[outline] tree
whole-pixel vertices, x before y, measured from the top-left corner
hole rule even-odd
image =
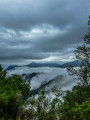
[[[22,76],[17,75],[13,75],[9,77],[6,76],[6,73],[2,68],[0,64],[0,119],[3,120],[8,119],[6,118],[11,119],[16,119],[16,118],[20,113],[22,109],[22,105],[24,105],[25,100],[28,96],[30,92],[30,87],[27,83],[26,85],[24,81],[21,77]]]
[[[75,54],[76,58],[82,61],[82,62],[81,66],[77,68],[73,68],[72,66],[68,67],[67,69],[70,75],[75,76],[77,78],[78,82],[78,84],[77,85],[73,87],[71,91],[66,91],[66,95],[64,97],[64,101],[61,108],[60,115],[60,120],[89,120],[90,118],[90,114],[89,116],[90,108],[89,110],[90,104],[90,92],[89,94],[90,88],[90,28],[89,26],[89,30],[88,34],[84,35],[83,40],[84,38],[84,44],[81,46],[77,47],[76,51],[75,49]],[[90,22],[89,20],[89,24],[90,26]]]
[[[84,40],[84,44],[81,46],[77,47],[76,51],[75,49],[75,54],[76,58],[82,61],[82,64],[77,70],[75,69],[71,66],[67,68],[68,71],[70,75],[76,75],[78,79],[78,84],[81,85],[86,86],[90,84],[90,28],[89,26],[89,30],[88,34],[85,34],[83,38]],[[90,25],[90,21],[89,20],[88,25]]]

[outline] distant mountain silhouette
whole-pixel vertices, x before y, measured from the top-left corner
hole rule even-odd
[[[16,68],[16,67],[20,67],[16,65],[10,65],[9,67],[4,70],[8,71],[6,70],[12,70]]]
[[[68,62],[60,66],[63,68],[65,68],[71,65],[71,66],[76,67],[81,65],[81,61],[79,60],[75,60],[77,61]]]
[[[38,63],[32,62],[32,63],[25,66],[30,67],[59,67],[60,65],[61,64],[53,63]]]
[[[81,65],[81,61],[79,60],[75,60],[77,61],[68,62],[61,65],[57,63],[37,63],[33,62],[27,65],[20,66],[14,65],[9,66],[6,70],[7,71],[8,70],[12,70],[16,68],[17,67],[54,67],[65,68],[71,65],[74,67],[80,66]]]

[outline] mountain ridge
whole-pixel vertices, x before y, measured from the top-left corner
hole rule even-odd
[[[4,70],[8,71],[6,70],[12,70],[16,68],[17,67],[54,67],[65,68],[71,65],[74,67],[80,66],[81,65],[81,61],[79,60],[75,60],[77,61],[67,62],[65,63],[61,65],[62,64],[55,63],[49,62],[51,63],[37,63],[33,62],[29,64],[20,66],[16,65],[11,65],[7,68]]]

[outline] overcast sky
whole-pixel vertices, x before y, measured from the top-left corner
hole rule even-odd
[[[49,61],[58,62],[65,62],[74,60],[74,51],[78,45],[80,45],[83,41],[83,35],[88,32],[88,27],[87,23],[88,21],[88,17],[90,14],[90,0],[0,0],[0,63],[18,64],[22,63],[23,64],[27,64],[33,61],[38,62],[51,62]]]

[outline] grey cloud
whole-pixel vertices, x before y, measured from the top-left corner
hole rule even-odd
[[[89,0],[74,0],[44,0],[34,0],[36,1],[30,0],[12,0],[14,1],[8,0],[3,0],[5,1],[0,1],[0,62],[8,61],[19,62],[17,61],[34,60],[41,60],[47,58],[52,55],[55,56],[62,56],[66,54],[73,53],[74,49],[76,49],[76,46],[80,45],[82,43],[82,39],[84,34],[87,33],[87,23],[88,17],[90,10],[89,4],[90,2]],[[34,31],[32,34],[32,30]]]
[[[19,3],[17,0],[12,2],[9,0],[5,1],[2,1],[0,5],[1,10],[0,15],[0,21],[1,25],[15,29],[26,29],[30,27],[30,25],[38,24],[43,23],[54,24],[54,25],[62,27],[72,22],[72,24],[76,20],[81,16],[82,19],[83,13],[84,11],[86,18],[89,13],[88,9],[89,7],[89,3],[88,5],[89,0],[87,2],[84,0],[80,1],[76,0],[77,1],[65,0],[54,0],[56,1],[48,0],[36,0],[35,2],[28,0],[23,0],[23,2],[19,1]],[[78,15],[77,13],[78,11]]]

